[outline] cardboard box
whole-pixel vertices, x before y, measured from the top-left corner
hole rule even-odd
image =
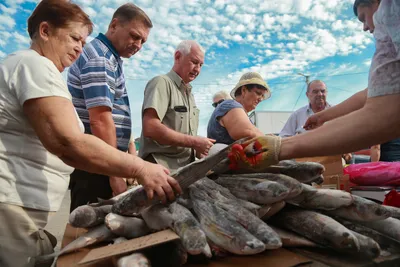
[[[120,256],[132,253],[140,248],[153,246],[165,242],[176,240],[176,234],[168,230],[152,234],[139,238],[133,239],[121,244],[113,245],[95,245],[80,250],[76,252],[60,256],[57,262],[57,267],[74,267],[78,266],[91,267],[116,267],[116,261]],[[234,256],[212,261],[208,264],[186,264],[185,267],[224,267],[259,266],[268,266],[291,267],[314,262],[308,258],[285,249],[281,248],[276,250],[270,250],[256,255],[248,256]],[[65,231],[62,243],[62,248],[86,232],[86,230],[77,228],[67,225]],[[154,238],[155,234],[159,236]],[[85,261],[86,264],[82,265]]]
[[[341,183],[344,182],[343,177],[343,173],[342,156],[337,155],[335,156],[310,157],[296,159],[296,161],[303,162],[317,162],[321,164],[325,167],[325,171],[323,175],[324,177],[324,182],[320,185],[312,185],[318,188],[335,189],[345,188],[344,184],[342,187]]]

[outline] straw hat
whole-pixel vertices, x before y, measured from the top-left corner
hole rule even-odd
[[[244,85],[255,84],[259,85],[265,88],[266,90],[264,97],[264,100],[269,98],[271,97],[271,93],[270,89],[268,85],[261,76],[261,75],[255,72],[248,72],[244,74],[243,74],[240,79],[239,81],[230,93],[231,97],[235,100],[235,92]]]

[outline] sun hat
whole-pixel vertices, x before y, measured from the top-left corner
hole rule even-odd
[[[239,81],[230,93],[231,97],[235,100],[235,94],[237,90],[238,89],[245,85],[254,84],[259,85],[265,88],[266,91],[264,96],[264,100],[269,98],[271,97],[271,93],[270,89],[268,85],[264,80],[259,73],[253,72],[248,72],[244,74],[243,74],[240,79]]]

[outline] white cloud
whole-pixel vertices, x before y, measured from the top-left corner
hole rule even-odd
[[[11,16],[7,15],[1,15],[0,13],[0,30],[8,30],[8,31],[13,29],[15,25],[16,24],[14,19]]]

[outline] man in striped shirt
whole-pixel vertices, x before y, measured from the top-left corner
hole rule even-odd
[[[133,4],[129,3],[118,8],[114,14],[111,22],[105,35],[100,33],[95,39],[85,46],[79,59],[70,67],[68,75],[68,87],[73,98],[73,102],[78,114],[85,126],[85,132],[94,135],[122,151],[128,151],[129,142],[131,135],[131,114],[122,65],[122,58],[129,58],[139,51],[147,39],[152,23],[148,16],[139,8]],[[71,204],[70,211],[81,205],[98,201],[98,198],[108,199],[127,190],[126,182],[118,177],[109,177],[85,172],[81,170],[76,170],[72,173],[70,182],[71,196]]]

